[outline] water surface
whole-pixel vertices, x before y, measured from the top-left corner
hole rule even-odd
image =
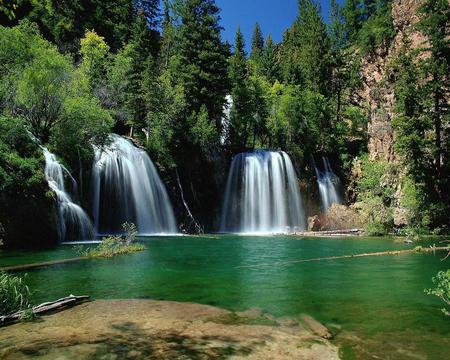
[[[448,262],[442,262],[437,254],[415,254],[358,258],[296,264],[295,260],[412,248],[394,239],[347,238],[332,239],[314,238],[298,238],[286,236],[260,236],[212,235],[201,237],[168,237],[143,239],[148,251],[109,259],[98,259],[59,265],[28,271],[27,282],[32,290],[34,303],[42,302],[71,294],[86,294],[98,299],[145,298],[191,302],[214,305],[233,310],[245,310],[256,306],[278,317],[296,317],[303,313],[310,314],[326,324],[342,330],[342,342],[350,344],[346,355],[352,358],[359,342],[347,334],[353,334],[371,342],[363,345],[373,353],[384,354],[388,347],[396,344],[405,349],[404,358],[411,358],[408,350],[425,358],[442,358],[450,337],[450,321],[438,311],[443,305],[436,299],[423,293],[423,289],[431,286],[431,279],[438,271],[448,268]],[[66,246],[44,252],[0,252],[0,262],[2,266],[74,257],[73,247]]]

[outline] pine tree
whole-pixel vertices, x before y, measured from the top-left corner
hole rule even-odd
[[[338,4],[336,0],[331,0],[331,22],[329,26],[329,30],[331,47],[332,77],[331,80],[332,92],[335,97],[335,118],[336,124],[341,121],[343,106],[343,93],[349,76],[348,71],[348,64],[350,60],[347,55],[346,50],[349,43],[345,23],[345,18],[343,14],[343,8]]]
[[[448,194],[450,163],[449,131],[450,121],[448,113],[449,108],[448,95],[450,90],[448,81],[450,64],[450,6],[447,0],[426,0],[419,9],[419,15],[422,17],[418,24],[418,28],[428,37],[428,43],[423,50],[426,56],[420,65],[424,77],[423,92],[423,98],[426,99],[425,106],[425,111],[432,120],[434,127],[434,159],[436,171],[436,183],[442,197],[447,197],[446,201],[450,201]]]
[[[360,4],[360,0],[346,0],[344,4],[343,10],[348,36],[351,41],[355,41],[357,37],[358,32],[362,25],[362,13]]]
[[[219,24],[219,9],[213,0],[187,0],[182,5],[180,11],[181,24],[178,30],[177,45],[176,53],[178,57],[177,74],[185,90],[186,101],[188,105],[187,114],[198,113],[202,105],[206,106],[209,116],[215,123],[216,127],[220,131],[220,121],[228,89],[227,76],[227,49],[221,41],[221,28]]]
[[[285,34],[282,53],[283,63],[283,73],[285,80],[325,94],[328,88],[329,72],[329,55],[330,45],[326,26],[321,16],[320,6],[313,0],[299,0],[299,14],[293,26]]]
[[[280,78],[280,71],[277,56],[277,47],[272,38],[270,34],[267,35],[262,61],[263,75],[272,83]]]
[[[251,53],[250,57],[252,61],[253,61],[255,65],[257,70],[260,71],[262,66],[262,57],[264,50],[264,40],[262,32],[259,23],[256,23],[254,29],[252,37],[251,48]]]
[[[426,135],[433,127],[427,116],[423,116],[423,108],[421,90],[417,80],[420,76],[419,70],[414,60],[416,53],[408,52],[409,45],[406,39],[398,56],[393,64],[391,71],[395,76],[395,82],[394,86],[395,94],[395,111],[396,115],[393,120],[393,125],[396,132],[395,148],[404,159],[408,170],[416,184],[425,184],[432,170],[430,166],[432,162],[429,155],[430,142]]]
[[[158,26],[160,21],[159,19],[160,15],[159,6],[160,0],[133,0],[136,1],[134,5],[136,14],[142,13],[146,20],[149,28],[154,29]]]
[[[156,53],[153,34],[148,25],[147,19],[143,12],[137,13],[137,17],[132,30],[132,34],[129,45],[129,55],[131,59],[131,65],[130,72],[128,76],[128,85],[126,90],[127,94],[127,108],[130,115],[129,122],[131,126],[131,134],[133,134],[134,126],[145,127],[145,120],[147,112],[146,100],[144,84],[144,77],[149,76],[155,72],[155,60],[152,54]]]
[[[240,28],[237,29],[235,40],[234,53],[230,60],[230,67],[229,71],[232,90],[233,105],[230,114],[230,129],[229,140],[232,145],[242,149],[246,147],[252,126],[253,119],[252,112],[252,101],[250,91],[248,85],[248,72],[245,48],[245,42]]]

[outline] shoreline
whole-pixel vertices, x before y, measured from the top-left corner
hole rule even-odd
[[[0,329],[0,358],[5,359],[40,357],[44,358],[85,359],[96,357],[113,358],[110,356],[139,359],[149,358],[242,359],[284,359],[288,358],[329,359],[339,359],[339,348],[321,335],[322,325],[310,317],[304,317],[308,320],[278,319],[257,309],[252,309],[242,312],[234,312],[213,306],[169,301],[141,300],[96,300],[75,306],[64,311],[44,316],[33,322],[18,323]]]

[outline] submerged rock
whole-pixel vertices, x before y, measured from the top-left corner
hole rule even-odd
[[[285,327],[281,322],[277,326],[253,325],[241,322],[235,323],[225,323],[215,320],[238,315],[232,312],[215,307],[196,304],[145,300],[103,300],[84,304],[60,313],[43,317],[40,322],[21,323],[0,329],[0,358],[5,359],[49,358],[80,359],[102,358],[165,359],[221,359],[225,358],[240,359],[338,359],[338,348],[305,327]],[[259,311],[250,311],[247,315],[258,316]]]

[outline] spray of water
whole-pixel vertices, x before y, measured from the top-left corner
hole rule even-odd
[[[63,165],[59,163],[55,156],[43,146],[41,146],[45,159],[45,175],[50,188],[56,195],[57,202],[58,224],[58,234],[60,241],[77,240],[90,240],[94,239],[94,231],[91,221],[88,216],[82,208],[74,202],[65,187],[65,180],[71,181],[72,189],[77,190],[77,183],[70,173]]]
[[[122,232],[121,225],[125,222],[131,222],[135,223],[140,234],[172,234],[178,232],[173,211],[166,189],[160,178],[156,169],[146,152],[137,147],[130,141],[113,133],[111,137],[111,144],[104,148],[96,148],[92,177],[93,215],[96,229],[99,234],[114,234]]]
[[[322,157],[323,170],[319,169],[316,164],[314,164],[321,201],[321,204],[324,212],[326,213],[332,204],[342,204],[343,200],[341,194],[342,184],[339,178],[335,174],[332,169],[329,161],[327,157]]]
[[[296,173],[289,156],[283,152],[257,150],[257,151],[239,154],[235,156],[232,162],[227,182],[220,226],[221,232],[266,233],[283,233],[301,230],[305,229],[305,216]]]

